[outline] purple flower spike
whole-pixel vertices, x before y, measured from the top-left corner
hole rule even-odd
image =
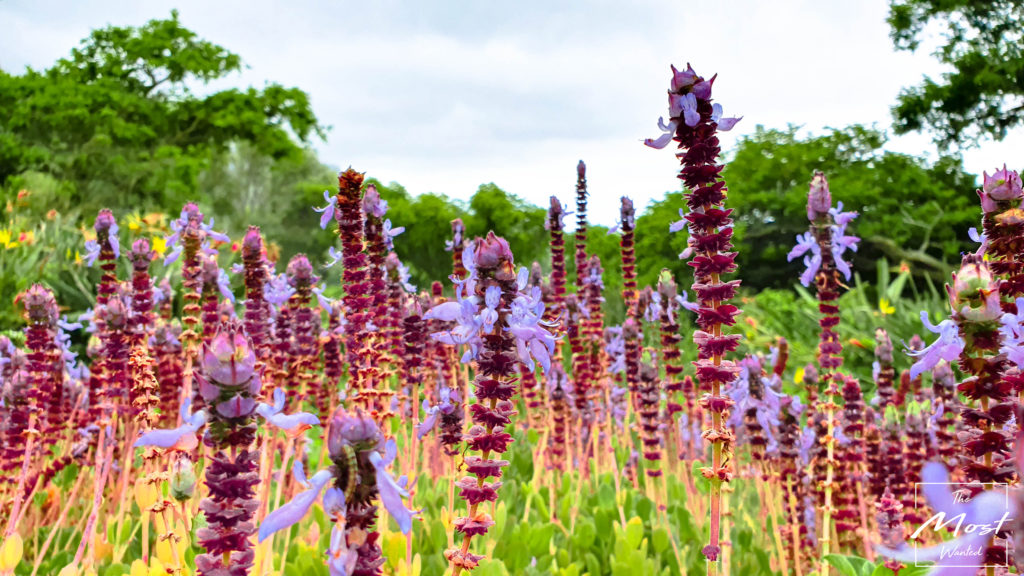
[[[403,534],[408,534],[411,529],[412,517],[414,513],[406,507],[402,498],[408,496],[408,492],[394,480],[392,476],[387,472],[387,468],[394,459],[397,453],[397,448],[394,439],[388,439],[385,448],[385,454],[382,458],[380,453],[375,451],[369,454],[369,459],[376,471],[376,481],[382,503],[389,513],[397,522]]]
[[[276,275],[268,282],[264,284],[264,300],[279,307],[285,303],[295,293],[295,289],[289,285],[287,275],[283,274]]]
[[[217,286],[222,296],[233,304],[235,303],[235,297],[230,286],[230,279],[227,273],[222,269],[218,272],[217,282]]]
[[[255,400],[245,396],[237,395],[228,400],[217,404],[216,409],[217,413],[226,418],[230,419],[234,419],[248,416],[252,414],[256,405]]]
[[[259,530],[259,542],[263,542],[268,537],[274,533],[288,528],[302,520],[316,501],[324,487],[334,478],[329,470],[323,470],[316,473],[308,483],[296,473],[296,479],[309,488],[297,495],[290,501],[268,515],[261,524]],[[301,464],[296,467],[301,472]]]
[[[182,439],[195,432],[207,422],[207,416],[204,410],[200,410],[193,414],[189,414],[192,401],[189,397],[181,407],[180,413],[183,423],[180,427],[170,430],[153,430],[144,434],[134,443],[134,447],[151,446],[166,449],[181,445]],[[180,447],[184,448],[196,445],[197,441],[194,438],[186,442]]]
[[[330,194],[329,190],[324,190],[324,198],[327,203],[327,205],[323,207],[315,207],[313,208],[315,212],[321,213],[320,224],[321,229],[326,229],[328,223],[333,219],[337,202],[337,197]]]
[[[254,410],[270,424],[291,434],[300,433],[313,426],[317,426],[321,423],[316,416],[310,413],[302,412],[289,415],[283,413],[286,397],[283,388],[277,388],[274,392],[274,406],[261,402]]]
[[[85,244],[86,253],[84,257],[84,262],[87,267],[92,267],[95,261],[99,256],[101,248],[96,240],[88,240]]]
[[[911,379],[915,379],[922,373],[933,369],[940,359],[949,362],[956,362],[963,351],[965,344],[959,334],[957,325],[951,319],[947,319],[936,325],[931,324],[927,311],[921,311],[922,324],[931,332],[939,335],[935,342],[923,350],[916,352],[907,350],[907,355],[918,359],[911,368],[910,373]]]
[[[418,439],[420,439],[433,429],[435,427],[440,407],[439,405],[431,406],[430,407],[428,399],[423,399],[422,408],[426,415],[417,428],[416,433]]]
[[[973,576],[983,562],[987,543],[1003,526],[1015,512],[1015,501],[995,491],[983,492],[966,503],[960,502],[951,489],[949,474],[945,466],[937,462],[929,462],[922,470],[923,491],[929,505],[937,514],[932,517],[943,523],[950,522],[955,538],[929,548],[909,547],[905,544],[897,548],[878,547],[879,554],[913,565],[922,562],[937,562],[930,573],[945,576]],[[949,550],[962,551],[971,555],[949,554]],[[911,537],[915,537],[927,527],[922,526]],[[927,524],[937,531],[940,530],[933,524]]]
[[[722,118],[723,109],[720,104],[713,104],[712,121],[717,123],[718,131],[730,131],[743,117],[734,117]]]
[[[986,172],[983,172],[983,194],[994,201],[1009,201],[1018,199],[1024,196],[1024,187],[1022,187],[1022,180],[1020,176],[1016,171],[1008,170],[1005,163],[1003,169],[995,171],[990,177]]]

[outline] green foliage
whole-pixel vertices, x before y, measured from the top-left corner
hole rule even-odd
[[[735,208],[737,260],[744,287],[754,289],[790,286],[802,270],[802,262],[786,263],[786,255],[794,244],[796,235],[807,230],[806,195],[810,179],[815,169],[825,171],[834,200],[843,202],[845,210],[856,210],[861,214],[849,229],[863,239],[858,253],[851,254],[855,269],[872,269],[879,258],[908,262],[913,272],[941,280],[948,279],[948,262],[958,261],[959,253],[968,250],[967,229],[979,222],[974,177],[964,172],[959,160],[944,157],[932,165],[916,157],[883,150],[885,135],[876,129],[856,125],[843,129],[833,129],[822,135],[799,136],[797,126],[782,131],[758,126],[754,134],[743,138],[723,173],[729,185],[729,205]],[[677,210],[681,202],[670,202]],[[658,223],[665,226],[666,215]]]
[[[874,393],[872,371],[875,329],[885,328],[898,349],[916,333],[928,339],[931,335],[923,329],[920,319],[920,311],[927,311],[933,320],[948,313],[948,306],[938,287],[929,281],[924,282],[926,288],[920,291],[909,279],[909,271],[891,271],[885,259],[876,262],[875,281],[871,283],[861,281],[861,273],[857,274],[851,288],[842,294],[839,301],[841,322],[839,329],[843,350],[844,364],[842,370],[858,378],[866,399]],[[741,352],[766,352],[779,335],[786,337],[790,346],[790,373],[815,361],[820,330],[817,303],[813,294],[798,285],[795,290],[765,289],[755,296],[742,298],[743,317],[741,324],[744,341]],[[896,371],[908,369],[913,361],[901,353],[894,356]],[[793,378],[787,378],[785,392],[803,394],[803,385],[793,386]]]
[[[1020,0],[997,0],[981,2],[974,0],[890,0],[889,22],[893,41],[897,49],[915,51],[933,27],[942,30],[943,41],[933,53],[933,57],[951,69],[941,75],[941,81],[925,76],[919,85],[902,90],[893,111],[896,133],[903,133],[928,129],[933,131],[936,143],[943,148],[974,144],[984,137],[1002,140],[1009,130],[1024,121],[1024,109],[1019,102],[1024,93],[1024,53],[1021,48],[1024,37],[1019,23],[1024,19],[1024,3]]]
[[[93,31],[72,54],[44,72],[27,68],[21,76],[0,70],[0,184],[15,189],[13,181],[30,170],[51,175],[65,186],[57,207],[62,212],[75,207],[87,215],[104,206],[119,204],[130,197],[134,206],[149,209],[179,205],[186,199],[197,197],[199,177],[217,154],[237,142],[247,142],[262,154],[275,160],[302,155],[301,143],[324,133],[313,112],[305,92],[271,83],[263,89],[228,89],[198,97],[189,86],[208,83],[240,69],[241,58],[222,47],[199,38],[179,23],[176,11],[169,19],[153,20],[141,27],[110,27]]]

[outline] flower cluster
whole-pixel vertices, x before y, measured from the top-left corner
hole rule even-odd
[[[740,310],[728,302],[734,297],[739,281],[723,281],[721,277],[737,270],[731,240],[733,231],[732,210],[724,208],[727,192],[717,161],[720,150],[717,131],[731,129],[739,119],[722,117],[722,106],[710,102],[714,77],[705,81],[688,65],[685,71],[673,69],[669,91],[669,123],[659,119],[659,126],[666,132],[659,139],[644,142],[651,147],[663,148],[671,141],[677,141],[682,168],[679,177],[688,190],[685,196],[689,212],[684,215],[693,245],[691,265],[694,269],[694,288],[699,306],[697,313],[698,331],[693,335],[698,347],[698,358],[695,362],[698,380],[706,392],[700,406],[711,413],[711,428],[704,433],[712,446],[712,463],[701,472],[711,480],[710,501],[710,541],[702,552],[710,562],[719,561],[722,549],[720,544],[722,484],[732,478],[731,449],[733,435],[726,423],[732,402],[721,390],[736,378],[738,368],[723,356],[738,347],[738,336],[724,334],[723,329],[733,325]]]
[[[679,327],[676,311],[678,307],[677,296],[677,286],[668,270],[662,270],[657,287],[658,317],[660,333],[661,357],[665,374],[664,390],[667,396],[665,410],[663,416],[670,435],[674,435],[676,415],[683,412],[687,421],[693,418],[696,401],[693,393],[692,382],[689,390],[685,390],[680,344],[682,337],[679,333]],[[677,454],[688,456],[693,453],[693,445],[688,442],[684,444],[680,438],[676,436],[677,443],[676,448]]]
[[[349,397],[364,407],[368,407],[368,399],[360,394],[368,385],[367,363],[369,350],[368,325],[373,300],[369,279],[368,260],[364,250],[364,221],[361,201],[363,174],[349,168],[338,176],[339,186],[334,213],[342,246],[343,275],[341,280],[346,292],[343,301],[346,321],[345,342],[346,363],[349,367]]]
[[[844,212],[842,202],[831,208],[831,196],[826,176],[821,172],[816,172],[812,180],[808,197],[808,217],[812,224],[812,230],[797,236],[797,245],[787,254],[787,260],[791,261],[802,256],[806,268],[800,278],[802,285],[808,286],[815,281],[822,267],[826,266],[826,274],[830,273],[829,268],[834,267],[846,280],[850,279],[852,273],[848,263],[844,259],[845,250],[857,250],[860,239],[845,232],[848,224],[857,217],[857,212]]]
[[[269,355],[268,341],[270,336],[268,321],[271,313],[270,305],[264,298],[264,286],[268,282],[270,274],[267,265],[263,240],[259,227],[251,225],[243,238],[241,250],[246,298],[244,304],[244,324],[246,332],[252,340],[257,359],[265,362]]]
[[[276,532],[290,527],[304,518],[320,495],[324,513],[333,525],[326,562],[330,576],[368,575],[378,574],[385,561],[378,541],[380,536],[375,527],[379,501],[397,522],[403,533],[409,533],[414,513],[406,508],[402,498],[407,495],[404,477],[396,481],[387,471],[398,451],[394,439],[386,440],[373,418],[358,410],[351,414],[340,406],[332,416],[327,448],[332,466],[307,478],[301,462],[296,462],[293,472],[296,482],[305,488],[290,501],[267,516],[259,528],[259,538],[261,542]]]
[[[843,212],[841,201],[834,209],[831,205],[832,198],[827,179],[821,171],[814,174],[810,184],[807,202],[807,214],[811,224],[810,231],[798,238],[798,245],[787,255],[790,261],[810,251],[812,255],[804,257],[807,268],[801,277],[801,282],[806,286],[815,283],[819,310],[822,316],[819,323],[821,329],[818,355],[820,386],[824,386],[824,393],[815,414],[814,422],[824,445],[824,458],[817,458],[818,464],[815,468],[816,483],[820,488],[820,500],[823,508],[820,544],[823,559],[831,550],[831,524],[833,508],[832,498],[837,468],[836,453],[836,420],[837,400],[840,393],[835,372],[842,364],[842,345],[837,330],[839,319],[838,297],[842,286],[840,275],[849,280],[851,269],[842,258],[846,249],[855,249],[860,239],[846,234],[846,227],[857,215],[853,212]],[[853,529],[852,523],[846,521],[849,511],[842,512],[842,533]]]
[[[464,279],[453,278],[457,283],[457,300],[433,307],[423,318],[456,323],[453,329],[431,335],[435,339],[448,345],[468,345],[464,361],[474,360],[477,377],[473,384],[476,401],[470,408],[473,424],[464,436],[468,449],[481,455],[466,457],[467,471],[477,478],[464,477],[456,482],[460,495],[467,502],[468,514],[455,520],[456,530],[464,536],[462,545],[448,550],[446,555],[456,575],[463,569],[473,569],[482,557],[469,551],[472,538],[486,533],[494,522],[487,513],[477,510],[481,502],[496,500],[499,482],[489,482],[488,478],[500,478],[502,468],[508,462],[492,457],[504,453],[513,437],[505,430],[515,413],[514,405],[510,400],[516,391],[516,362],[522,362],[532,371],[535,359],[547,371],[550,367],[555,340],[542,322],[543,305],[539,288],[535,287],[529,294],[523,293],[530,273],[524,268],[515,274],[513,257],[507,242],[492,233],[465,249],[462,258],[468,274]]]

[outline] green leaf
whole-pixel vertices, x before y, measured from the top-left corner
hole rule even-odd
[[[670,545],[670,535],[664,528],[659,526],[653,529],[651,541],[653,550],[657,553],[660,554],[667,550]]]
[[[644,524],[641,518],[637,517],[632,517],[627,522],[624,535],[626,545],[628,550],[634,550],[638,548],[643,538],[644,532]]]
[[[706,465],[704,463],[698,460],[694,460],[691,466],[691,475],[698,490],[703,494],[708,494],[710,491],[710,480],[704,477],[700,470]]]
[[[597,536],[597,531],[593,521],[589,518],[585,517],[580,517],[577,521],[576,527],[572,534],[573,543],[581,550],[589,550],[593,545]]]
[[[860,572],[857,570],[846,556],[835,554],[831,554],[824,556],[825,561],[838,570],[842,576],[860,576]]]

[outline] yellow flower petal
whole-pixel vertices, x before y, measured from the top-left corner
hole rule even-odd
[[[23,542],[19,533],[15,532],[0,545],[0,572],[13,571],[16,566],[20,563],[23,553]]]
[[[799,367],[795,372],[794,377],[794,383],[798,384],[802,384],[804,379],[805,371],[803,367]]]
[[[137,559],[132,562],[130,570],[130,576],[149,576],[150,571],[148,566],[140,559]]]
[[[167,248],[166,244],[166,240],[161,236],[154,236],[151,240],[151,244],[152,250],[156,253],[161,256],[165,254]]]
[[[141,511],[147,511],[155,504],[159,495],[159,491],[155,483],[141,481],[137,481],[134,487],[134,495],[135,501]]]
[[[92,549],[94,562],[101,563],[111,557],[113,552],[113,546],[106,541],[105,535],[96,532],[93,539],[93,545]]]
[[[75,564],[69,564],[60,570],[57,576],[79,576],[80,572]]]

